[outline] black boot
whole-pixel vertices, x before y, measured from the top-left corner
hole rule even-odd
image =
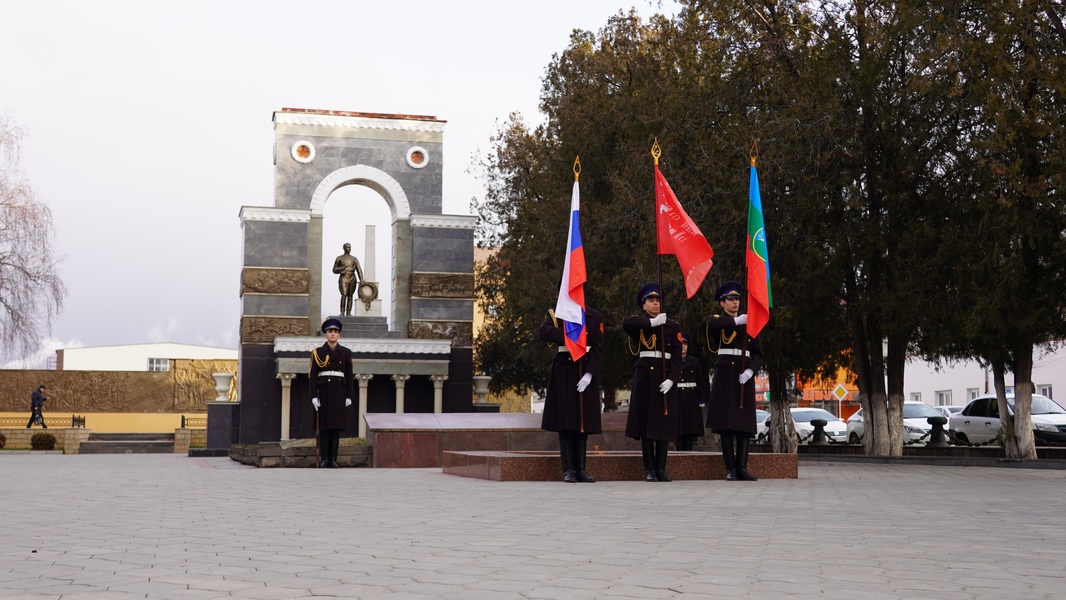
[[[330,463],[329,466],[331,468],[338,468],[339,466],[337,460],[339,453],[339,449],[340,441],[338,433],[338,437],[334,438],[331,443]]]
[[[720,434],[721,448],[726,471],[726,481],[732,481],[736,480],[736,460],[735,462],[733,443],[734,436],[730,434]]]
[[[655,441],[656,474],[657,480],[663,482],[669,482],[673,480],[667,475],[666,466],[669,442],[667,441]]]
[[[319,468],[328,468],[329,464],[329,453],[330,443],[328,437],[324,432],[320,432],[318,440],[318,453],[320,461],[318,465]]]
[[[574,452],[576,471],[575,475],[578,482],[596,483],[596,479],[590,476],[586,470],[587,446],[587,438],[571,442]]]
[[[642,438],[641,443],[643,463],[644,465],[647,482],[653,482],[657,481],[655,469],[654,441]]]
[[[757,481],[757,477],[746,470],[750,443],[751,439],[747,434],[741,434],[737,439],[737,469],[736,471],[737,479],[744,481]]]
[[[569,483],[573,483],[578,481],[575,474],[574,467],[574,459],[572,442],[568,440],[564,440],[560,439],[560,454],[563,471],[563,481]]]

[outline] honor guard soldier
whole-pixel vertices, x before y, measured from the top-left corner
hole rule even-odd
[[[541,426],[543,430],[558,432],[564,482],[596,482],[586,471],[587,435],[602,433],[600,392],[598,372],[602,363],[604,334],[603,315],[595,309],[586,306],[586,354],[575,362],[565,344],[564,322],[557,319],[553,310],[549,311],[538,332],[540,339],[557,346],[557,351],[553,359],[546,394]]]
[[[661,291],[658,283],[648,283],[641,287],[635,300],[642,312],[624,319],[623,328],[630,338],[631,350],[633,344],[637,344],[635,370],[631,391],[625,436],[641,440],[646,481],[671,481],[666,471],[668,445],[677,440],[679,417],[677,389],[675,385],[681,375],[681,326],[661,312]]]
[[[309,376],[309,381],[311,401],[317,413],[316,423],[318,430],[321,458],[320,467],[334,468],[338,467],[337,459],[339,450],[340,433],[348,428],[347,407],[351,406],[354,393],[354,383],[351,351],[338,343],[343,324],[337,318],[330,318],[323,322],[321,329],[326,338],[326,343],[312,351]]]
[[[683,451],[692,451],[695,439],[704,435],[704,417],[702,409],[706,404],[709,396],[709,383],[703,373],[699,359],[689,354],[690,345],[688,332],[682,331],[682,350],[681,373],[677,384],[680,418],[677,449]]]
[[[715,296],[723,312],[711,316],[706,322],[708,343],[712,348],[716,341],[718,356],[715,364],[706,426],[720,436],[727,480],[758,480],[746,469],[751,438],[756,434],[754,374],[765,364],[759,340],[748,336],[746,328],[747,314],[738,314],[742,287],[738,281],[727,281],[717,289]]]

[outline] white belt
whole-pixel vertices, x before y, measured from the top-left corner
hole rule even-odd
[[[663,353],[659,351],[639,351],[639,357],[644,358],[663,358]],[[668,352],[664,354],[666,359],[670,359],[672,354]]]
[[[679,388],[693,388],[697,387],[697,383],[693,382],[689,382],[685,383],[681,383],[677,384],[678,389]]]
[[[565,346],[559,346],[558,348],[558,352],[560,353],[569,352],[569,349]],[[590,352],[591,348],[586,346],[586,352]]]
[[[318,377],[343,377],[345,376],[344,372],[338,371],[321,371],[318,375]]]
[[[718,350],[718,354],[723,355],[736,355],[738,356],[742,354],[746,357],[751,357],[750,351],[731,348],[721,348]]]

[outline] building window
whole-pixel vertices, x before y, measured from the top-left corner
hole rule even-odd
[[[1045,396],[1050,399],[1053,399],[1052,392],[1052,384],[1042,384],[1037,386],[1039,394]]]
[[[148,371],[153,372],[165,372],[169,371],[169,359],[165,358],[148,358]]]
[[[914,392],[910,394],[910,400],[916,402],[921,402],[921,393],[919,392]]]
[[[946,391],[936,391],[937,403],[938,406],[947,406],[952,404],[952,393],[951,389]]]
[[[979,388],[967,388],[967,395],[968,401],[972,401],[978,397],[980,393]]]

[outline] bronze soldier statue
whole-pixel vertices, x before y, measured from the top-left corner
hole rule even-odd
[[[350,254],[351,246],[348,242],[343,247],[344,253],[336,258],[333,267],[333,273],[339,274],[339,290],[341,295],[340,310],[340,316],[351,316],[352,312],[353,298],[358,286],[359,281],[363,280],[363,274],[358,259]]]

